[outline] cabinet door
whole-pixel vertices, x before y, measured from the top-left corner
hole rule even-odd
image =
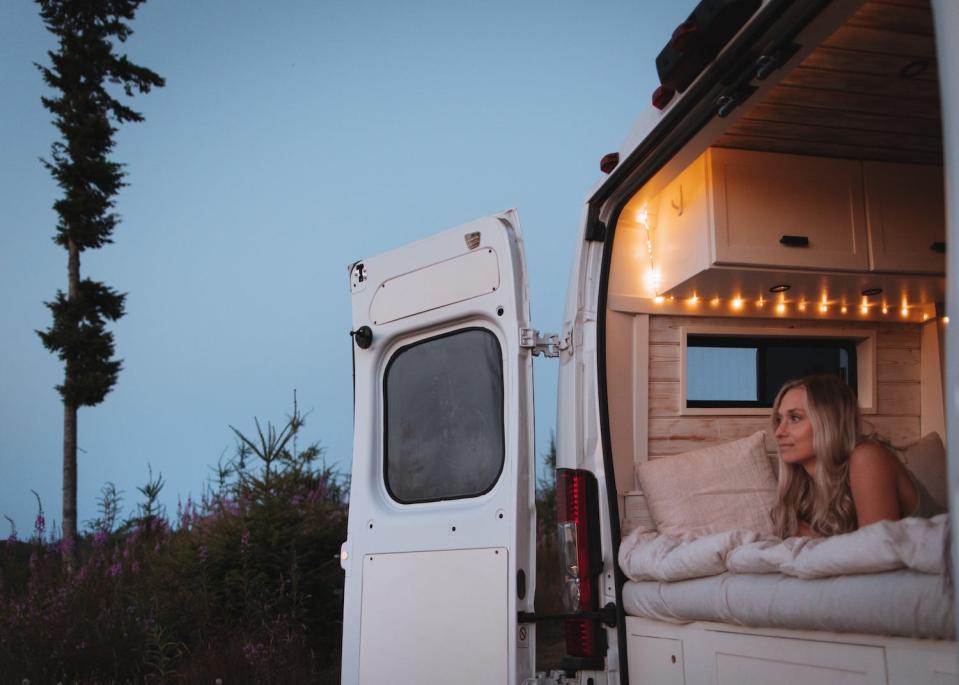
[[[714,148],[709,151],[713,198],[713,257],[716,264],[854,271],[868,269],[867,242],[861,164],[857,161]]]
[[[937,166],[879,162],[865,162],[863,166],[871,253],[871,268],[876,271],[945,274],[945,254],[936,250],[934,243],[943,243],[945,222],[942,168]]]
[[[631,685],[685,685],[683,657],[683,644],[680,640],[631,634],[628,638],[628,647],[629,681]]]
[[[824,642],[802,639],[777,638],[733,633],[712,632],[710,636],[714,655],[714,682],[718,685],[845,685],[887,685],[883,647]]]

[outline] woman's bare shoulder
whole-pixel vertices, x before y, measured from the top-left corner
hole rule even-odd
[[[856,446],[849,458],[849,476],[851,484],[855,489],[857,483],[868,484],[895,479],[902,467],[898,459],[893,452],[880,443],[872,441],[863,441]]]

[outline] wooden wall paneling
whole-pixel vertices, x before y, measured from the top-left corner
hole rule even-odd
[[[710,417],[683,417],[679,418],[659,417],[650,417],[649,422],[650,429],[649,452],[650,458],[665,456],[716,445],[749,436],[758,431],[767,431],[767,448],[775,446],[768,442],[770,429],[769,417],[763,416],[748,417],[744,416],[732,416]]]
[[[920,431],[922,436],[935,430],[946,443],[944,398],[943,391],[943,370],[942,365],[943,357],[940,345],[940,327],[944,325],[939,319],[934,319],[922,325],[921,370],[921,395],[920,399],[921,413]]]
[[[921,416],[921,403],[922,387],[920,383],[912,382],[879,382],[878,387],[878,398],[877,415]]]
[[[917,324],[887,324],[877,327],[877,348],[913,348],[918,349],[921,344],[921,337],[920,326]]]
[[[916,442],[921,436],[920,427],[920,418],[916,416],[904,416],[872,415],[864,418],[865,427],[867,432],[875,431],[882,437],[888,440],[894,445],[903,446]]]
[[[633,334],[634,316],[613,311],[608,311],[606,325],[607,351],[607,381],[610,435],[617,491],[622,492],[634,489],[634,405],[636,401],[646,402],[645,397],[633,386],[635,356]]]
[[[680,383],[676,381],[649,381],[649,416],[662,417],[678,416],[681,410],[680,401]]]
[[[650,344],[648,349],[649,359],[649,381],[666,381],[679,382],[680,376],[680,349],[678,344]]]
[[[633,320],[633,373],[632,380],[634,392],[638,397],[634,405],[632,438],[634,454],[633,459],[634,463],[642,463],[648,459],[648,428],[650,387],[649,372],[649,315],[634,315]],[[632,478],[636,488],[634,468]]]
[[[886,348],[880,347],[877,351],[877,370],[876,375],[878,382],[891,381],[897,381],[904,382],[908,381],[917,382],[921,380],[920,352],[919,348]]]

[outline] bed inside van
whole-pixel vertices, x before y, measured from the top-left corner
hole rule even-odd
[[[772,398],[784,380],[812,372],[838,373],[856,392],[867,427],[899,448],[901,458],[937,501],[947,507],[943,373],[946,286],[941,121],[932,15],[927,0],[871,0],[822,14],[788,43],[782,67],[751,82],[753,91],[698,132],[629,198],[616,220],[605,312],[606,370],[610,436],[623,537],[619,565],[630,579],[623,588],[630,683],[844,682],[953,682],[958,672],[945,558],[946,516],[920,521],[909,519],[865,528],[834,544],[813,546],[817,559],[801,559],[803,550],[710,529],[727,516],[733,524],[768,506],[768,485],[777,465],[769,417]]]

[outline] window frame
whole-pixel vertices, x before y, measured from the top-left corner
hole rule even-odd
[[[688,325],[680,327],[679,392],[679,414],[689,416],[720,415],[754,415],[768,416],[771,408],[758,406],[750,402],[716,402],[708,406],[687,406],[688,356],[688,339],[690,335],[698,337],[726,338],[732,341],[740,339],[743,347],[753,346],[755,340],[781,339],[784,344],[793,343],[801,346],[812,339],[850,340],[855,346],[857,396],[861,411],[865,414],[876,414],[876,349],[877,331],[857,328],[815,328],[811,329],[734,327],[707,325]]]
[[[508,427],[506,414],[507,372],[507,365],[503,350],[503,342],[495,330],[479,325],[459,327],[439,333],[428,334],[411,340],[407,339],[400,341],[389,351],[380,381],[382,402],[381,429],[382,448],[379,455],[380,483],[391,503],[404,507],[435,503],[454,502],[464,500],[475,500],[489,494],[502,479],[507,459],[507,447],[506,440]],[[471,331],[481,331],[492,337],[499,351],[501,390],[499,402],[499,417],[502,428],[500,445],[501,455],[498,469],[489,486],[480,492],[456,496],[447,496],[410,500],[399,497],[390,486],[388,461],[389,429],[389,406],[387,390],[390,371],[396,359],[405,351],[417,346]]]

